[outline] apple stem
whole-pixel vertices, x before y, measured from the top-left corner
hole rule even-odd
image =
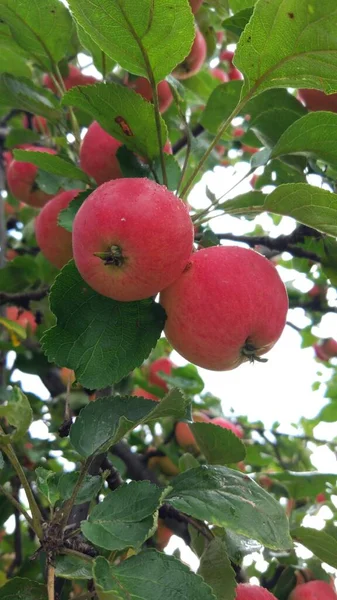
[[[121,250],[119,246],[113,245],[107,251],[103,252],[94,252],[93,254],[97,257],[104,261],[104,265],[112,265],[117,267],[121,267],[124,262],[124,258]]]
[[[260,356],[256,354],[256,352],[257,348],[252,344],[247,341],[246,342],[241,351],[241,352],[245,357],[249,359],[250,363],[255,361],[259,362],[264,363],[268,362],[268,359],[260,357]]]

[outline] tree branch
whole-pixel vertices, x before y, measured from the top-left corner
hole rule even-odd
[[[4,292],[0,292],[0,305],[7,303],[12,303],[18,306],[21,306],[26,309],[29,302],[35,300],[35,301],[40,300],[48,294],[49,290],[49,286],[46,286],[37,290],[32,290],[25,292],[8,293]]]
[[[189,138],[188,134],[184,134],[172,147],[172,151],[173,155],[177,154],[183,148],[188,145]],[[198,124],[191,129],[190,133],[193,137],[197,137],[205,131],[202,125]]]

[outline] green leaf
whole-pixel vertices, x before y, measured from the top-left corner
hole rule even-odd
[[[36,484],[39,491],[47,500],[52,507],[58,500],[60,496],[58,491],[57,486],[58,475],[53,471],[45,469],[43,467],[39,467],[35,470],[36,476]]]
[[[324,490],[327,482],[336,485],[337,475],[324,473],[312,472],[299,472],[285,471],[283,472],[268,473],[268,477],[274,480],[281,482],[289,491],[289,496],[298,499],[304,498],[307,496],[313,498]]]
[[[5,147],[10,149],[15,147],[21,144],[32,144],[40,139],[40,135],[36,132],[32,130],[28,129],[18,129],[12,128],[9,133],[6,137],[5,143]]]
[[[266,195],[261,192],[257,191],[252,191],[238,196],[232,200],[225,201],[219,206],[226,214],[239,215],[253,215],[258,213],[263,212],[263,208],[266,196]]]
[[[337,130],[337,114],[331,113],[326,111],[322,112],[312,112],[295,121],[283,134],[278,141],[272,152],[272,159],[289,154],[303,155],[309,157],[322,160],[335,167],[337,166],[337,151],[335,142]]]
[[[130,397],[120,396],[100,398],[93,403],[89,403],[80,413],[70,430],[70,439],[73,446],[81,456],[86,457],[107,450],[110,446],[118,441],[129,431],[139,424],[169,416],[177,420],[185,418],[189,419],[188,409],[189,403],[179,390],[172,390],[158,403],[135,396]]]
[[[168,181],[167,186],[169,190],[173,191],[177,190],[180,181],[181,175],[181,170],[179,165],[177,161],[174,156],[166,153],[164,153],[164,160],[166,169],[167,179]],[[156,175],[157,182],[163,185],[163,179],[160,158],[159,160],[159,156],[153,163],[153,169]],[[153,174],[150,179],[155,179]]]
[[[314,187],[308,184],[297,183],[281,185],[268,195],[263,206],[263,210],[292,217],[303,224],[322,232],[333,236],[337,236],[337,199],[336,195],[318,187]]]
[[[252,18],[241,35],[235,54],[235,65],[245,76],[243,95],[257,93],[272,87],[294,87],[323,89],[327,94],[337,90],[337,40],[334,34],[337,24],[337,8],[334,0],[289,0],[260,0],[256,5]]]
[[[90,178],[78,167],[69,161],[64,159],[59,156],[50,154],[45,152],[39,152],[16,149],[18,150],[14,150],[14,158],[22,162],[28,162],[33,164],[47,172],[65,177],[79,180],[90,184]]]
[[[337,569],[337,539],[331,536],[324,531],[305,527],[300,527],[290,531],[294,541],[301,543],[320,559],[322,561]]]
[[[94,41],[79,24],[77,24],[78,36],[80,41],[82,45],[91,55],[93,59],[93,62],[97,70],[104,75],[111,72],[116,63],[106,53],[102,51],[99,47]]]
[[[219,538],[214,538],[208,545],[201,557],[200,566],[198,572],[212,589],[217,600],[234,600],[236,596],[236,585],[235,573],[231,566],[224,542]]]
[[[187,0],[140,0],[136,3],[132,0],[94,0],[89,3],[84,3],[80,0],[69,0],[70,7],[77,21],[104,52],[118,63],[121,67],[134,74],[149,76],[149,64],[155,80],[159,82],[175,68],[189,53],[195,35],[194,20]]]
[[[43,349],[49,360],[60,366],[66,366],[75,371],[77,380],[83,385],[91,389],[101,388],[119,381],[143,362],[157,342],[164,325],[164,310],[150,299],[137,302],[118,302],[98,294],[84,282],[71,260],[62,270],[56,279],[50,294],[51,309],[57,318],[57,325],[48,330],[42,338]],[[124,335],[127,329],[128,335]]]
[[[103,483],[101,476],[96,476],[86,475],[77,494],[75,501],[75,505],[91,501],[101,490]],[[64,473],[60,478],[58,484],[58,490],[60,497],[64,500],[70,499],[76,484],[79,476],[79,472],[71,472],[69,473]]]
[[[19,577],[15,577],[7,582],[5,585],[0,588],[0,594],[1,600],[47,600],[47,590],[45,586],[29,579]]]
[[[82,559],[76,556],[70,555],[58,555],[55,560],[55,577],[61,577],[67,579],[76,579],[85,580],[92,579],[92,566],[93,564],[91,560]]]
[[[163,374],[160,376],[172,386],[177,387],[183,390],[186,394],[195,395],[200,393],[204,388],[204,383],[202,379],[199,374],[198,369],[192,364],[188,364],[182,367],[174,367],[170,375]]]
[[[192,573],[190,568],[174,557],[152,550],[147,550],[122,562],[119,566],[112,566],[104,557],[98,557],[94,562],[94,573],[95,587],[100,600],[130,600],[130,598],[137,598],[137,600],[157,600],[161,598],[167,600],[174,600],[178,598],[193,598],[193,600],[215,600],[210,587],[203,581],[201,577]]]
[[[69,204],[67,208],[62,210],[59,214],[58,219],[58,224],[67,230],[72,232],[72,228],[74,219],[79,209],[83,203],[92,192],[92,190],[87,190],[78,194]]]
[[[209,132],[215,135],[221,123],[229,117],[239,102],[242,88],[242,81],[231,81],[217,86],[214,90],[209,98],[205,109],[202,114],[200,122]],[[224,133],[223,139],[228,139],[228,133]]]
[[[251,17],[253,12],[253,8],[251,7],[249,8],[245,8],[236,13],[232,16],[224,20],[222,24],[223,28],[233,33],[239,37],[249,21]]]
[[[31,70],[26,61],[24,57],[19,55],[10,48],[4,47],[0,40],[0,50],[1,54],[0,71],[2,73],[9,73],[15,76],[20,77],[31,77]]]
[[[33,416],[32,410],[26,395],[21,391],[19,387],[14,386],[10,394],[7,404],[1,405],[0,408],[0,417],[4,417],[15,430],[11,433],[7,434],[0,434],[0,445],[5,445],[12,442],[15,442],[25,435],[31,423]]]
[[[228,468],[219,466],[215,467],[200,466],[199,468],[191,469],[175,477],[171,483],[172,488],[165,500],[179,510],[198,519],[207,521],[215,525],[226,527],[238,533],[258,541],[269,548],[278,550],[291,548],[292,544],[289,534],[287,518],[283,509],[276,500],[246,475]]]
[[[0,325],[4,326],[8,331],[12,333],[16,336],[21,339],[26,339],[27,335],[27,331],[25,327],[23,327],[20,325],[15,321],[0,316]]]
[[[278,600],[288,600],[290,594],[295,587],[297,583],[295,572],[293,567],[286,567],[280,576],[273,590],[273,594],[275,595]]]
[[[63,98],[63,104],[75,106],[89,113],[107,132],[127,146],[131,150],[136,152],[142,156],[152,159],[158,156],[159,150],[157,132],[154,115],[154,106],[133,90],[119,84],[111,83],[99,83],[91,86],[79,86],[71,89]],[[161,133],[163,144],[167,138],[167,130],[165,122],[160,116]]]
[[[245,459],[245,447],[241,440],[231,431],[210,423],[195,422],[189,425],[196,439],[198,446],[206,458],[209,464],[218,465],[224,465],[241,461]]]
[[[232,8],[233,13],[236,13],[241,10],[246,8],[253,7],[257,0],[229,0],[230,6],[231,10]]]
[[[0,470],[2,470],[5,466],[4,457],[3,459],[3,455],[0,451]]]
[[[147,481],[138,482],[134,481],[129,484],[125,484],[119,487],[113,492],[108,494],[102,502],[93,508],[87,521],[83,521],[81,525],[82,532],[89,541],[97,546],[111,551],[116,550],[122,550],[129,547],[138,548],[151,536],[155,529],[157,520],[157,511],[160,505],[163,490]]]
[[[62,3],[56,0],[44,0],[43,8],[39,2],[34,3],[23,0],[4,0],[0,5],[0,19],[7,24],[11,31],[13,37],[17,44],[29,54],[35,62],[50,70],[54,64],[59,62],[65,55],[72,35],[73,23],[69,12]]]
[[[40,115],[52,120],[58,120],[61,116],[61,111],[59,107],[58,102],[51,92],[36,85],[28,79],[24,78],[16,78],[9,74],[5,73],[0,75],[0,106],[7,106]]]

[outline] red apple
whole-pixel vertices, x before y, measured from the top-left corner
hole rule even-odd
[[[314,89],[298,89],[298,95],[300,99],[310,111],[326,111],[337,112],[337,93],[335,93],[328,95],[322,91]]]
[[[45,205],[53,196],[42,191],[36,185],[35,179],[38,172],[38,167],[31,163],[27,162],[23,162],[13,159],[10,163],[7,172],[7,182],[10,191],[15,198],[31,206],[39,208]],[[51,154],[56,154],[55,150],[49,148],[33,146],[27,148],[27,150],[39,152],[45,152]]]
[[[234,129],[233,133],[233,137],[238,138],[236,137],[241,137],[245,134],[245,130],[242,127],[238,127]]]
[[[189,0],[193,14],[196,14],[200,8],[203,2],[203,0]]]
[[[66,367],[62,367],[59,372],[60,378],[66,388],[69,384],[71,386],[75,381],[76,379],[75,374],[73,370]]]
[[[148,399],[158,402],[161,400],[158,397],[147,391],[141,388],[137,387],[132,391],[132,396],[142,397],[146,399]]]
[[[254,174],[251,178],[249,182],[252,188],[255,188],[256,186],[257,181],[259,177],[257,174]]]
[[[230,81],[235,80],[242,80],[243,78],[243,77],[239,70],[237,69],[233,66],[231,66],[229,70],[228,75]]]
[[[83,74],[80,69],[73,65],[69,65],[69,72],[67,76],[63,78],[65,88],[68,90],[75,86],[82,85],[86,85],[98,83],[96,77],[85,75]],[[43,85],[50,89],[54,94],[58,94],[57,88],[55,86],[52,77],[47,73],[43,75]]]
[[[194,436],[188,424],[184,422],[177,422],[175,429],[175,435],[178,445],[182,448],[187,450],[198,451],[199,449]],[[193,412],[193,422],[210,422],[209,418],[205,413],[201,412]]]
[[[244,433],[241,427],[227,420],[222,417],[218,417],[212,420],[211,419],[211,424],[219,426],[223,428],[231,430],[238,438],[242,438],[244,437]]]
[[[162,519],[158,519],[158,527],[156,535],[156,545],[159,550],[163,550],[167,545],[171,537],[173,532],[167,527],[165,525],[163,520]]]
[[[254,251],[235,246],[215,246],[200,250],[192,255],[181,276],[171,285],[161,293],[160,301],[167,314],[165,333],[169,342],[185,359],[201,367],[213,370],[229,370],[235,368],[245,361],[256,359],[270,350],[279,338],[285,326],[288,304],[286,289],[275,268],[266,258]]]
[[[6,307],[6,318],[12,321],[16,322],[22,327],[26,329],[28,328],[33,334],[37,328],[37,324],[34,315],[29,311],[18,308],[14,306]]]
[[[76,215],[73,226],[73,251],[76,265],[85,281],[97,292],[119,301],[131,301],[144,299],[153,296],[177,279],[187,264],[193,248],[193,225],[186,205],[165,187],[145,178],[129,178],[110,181],[101,185],[84,202]]]
[[[173,364],[171,360],[167,357],[163,357],[156,360],[150,365],[149,372],[149,382],[153,385],[160,387],[165,391],[168,391],[168,386],[166,382],[158,373],[162,372],[168,375],[170,375],[172,371]]]
[[[221,61],[225,61],[232,65],[233,60],[234,56],[234,52],[224,49],[220,54],[220,59]]]
[[[39,116],[34,115],[32,118],[32,128],[39,133],[46,135],[48,135],[49,131],[47,121],[45,117]],[[25,114],[23,118],[23,126],[27,129],[29,124],[27,115]]]
[[[201,68],[206,58],[207,51],[207,47],[206,42],[203,36],[199,30],[197,30],[196,34],[191,50],[189,54],[184,60],[181,64],[179,64],[173,72],[173,74],[176,78],[181,80],[186,79],[197,73]]]
[[[316,297],[321,296],[325,296],[327,289],[325,286],[319,285],[314,284],[312,288],[309,290],[308,295],[309,296],[313,298]]]
[[[167,81],[165,80],[158,83],[157,89],[159,105],[159,109],[162,114],[168,109],[171,104],[173,100],[173,96],[171,92],[170,87]],[[142,96],[146,101],[152,102],[153,98],[152,90],[150,83],[146,78],[142,77],[138,77],[129,84],[129,87]]]
[[[289,600],[337,600],[337,595],[334,590],[327,581],[318,580],[311,581],[299,585],[294,588],[289,597]]]
[[[321,348],[325,355],[329,358],[337,357],[337,341],[332,338],[327,338],[322,342],[321,347]]]
[[[72,236],[71,232],[58,225],[58,219],[60,211],[68,207],[69,203],[73,200],[80,190],[68,190],[60,193],[47,203],[43,208],[35,221],[35,232],[38,245],[44,255],[52,264],[58,268],[62,268],[72,257]]]
[[[243,143],[242,148],[243,152],[246,152],[250,154],[254,154],[258,152],[259,150],[259,148],[252,147],[244,144]]]
[[[241,583],[237,585],[235,600],[277,600],[275,596],[270,592],[264,588],[259,586],[248,584],[243,584]]]
[[[315,500],[316,500],[317,503],[323,503],[327,501],[325,493],[321,493],[317,495]]]
[[[221,69],[219,68],[214,68],[209,71],[212,76],[222,82],[228,82],[229,79],[227,73]]]
[[[122,177],[122,172],[116,154],[117,150],[122,146],[122,143],[109,134],[100,126],[98,122],[94,121],[89,127],[87,132],[81,144],[80,153],[80,165],[83,171],[95,179],[98,185],[110,180]]]

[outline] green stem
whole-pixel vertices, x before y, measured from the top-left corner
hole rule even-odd
[[[64,527],[68,523],[69,517],[77,496],[80,488],[83,482],[92,461],[92,457],[89,457],[84,463],[81,470],[77,481],[71,496],[69,500],[66,501],[63,510],[62,522]]]
[[[17,500],[1,485],[0,486],[0,494],[4,495],[14,506],[17,510],[21,512],[26,519],[32,529],[35,531],[33,521],[27,512]]]
[[[72,107],[69,107],[69,111],[70,119],[72,127],[73,134],[75,138],[75,144],[77,152],[79,152],[81,142],[80,133],[80,128]],[[56,83],[60,94],[62,97],[67,91],[64,84],[64,81],[57,63],[53,63],[53,68],[57,77]]]
[[[206,161],[213,149],[218,143],[229,126],[234,118],[238,115],[241,110],[252,96],[255,91],[253,87],[248,94],[240,101],[226,120],[221,124],[215,137],[210,145],[200,160],[198,164],[192,173],[189,179],[185,185],[181,193],[181,197],[185,199],[192,186],[194,180]]]
[[[93,562],[93,559],[89,556],[78,551],[66,548],[62,548],[59,552],[60,554],[74,556],[78,558],[80,558],[87,561],[88,562]]]
[[[25,474],[13,448],[10,443],[9,445],[3,445],[2,450],[6,455],[10,461],[18,476],[22,486],[26,494],[30,509],[32,513],[32,527],[40,540],[44,539],[43,538],[43,533],[42,524],[43,518],[35,499]]]

